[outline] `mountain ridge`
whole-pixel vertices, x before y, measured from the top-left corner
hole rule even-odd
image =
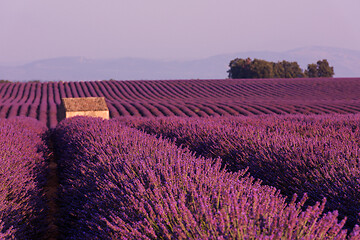
[[[281,52],[263,51],[251,51],[227,54],[221,54],[212,56],[207,58],[191,60],[157,60],[127,57],[114,59],[94,59],[82,57],[61,57],[34,61],[29,63],[16,66],[0,66],[0,79],[15,81],[29,81],[33,80],[48,81],[52,81],[105,80],[109,79],[124,80],[158,80],[181,79],[222,79],[227,78],[228,63],[235,58],[258,58],[275,62],[285,60],[298,62],[302,69],[306,68],[307,64],[314,63],[319,60],[327,59],[335,71],[335,77],[360,77],[360,51],[338,48],[315,46],[299,48]]]

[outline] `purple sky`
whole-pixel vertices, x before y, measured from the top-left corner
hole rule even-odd
[[[0,2],[0,63],[26,62],[39,59],[66,56],[81,56],[98,58],[138,57],[156,59],[196,59],[226,53],[261,50],[280,51],[309,46],[326,46],[360,50],[360,0],[241,0],[102,0],[5,0]]]

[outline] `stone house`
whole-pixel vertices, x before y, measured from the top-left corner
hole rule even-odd
[[[109,114],[109,110],[104,97],[85,97],[83,98],[62,98],[61,104],[59,108],[58,115],[58,120],[59,122],[64,119],[76,116],[83,116],[100,117],[104,119],[108,119],[110,118]]]

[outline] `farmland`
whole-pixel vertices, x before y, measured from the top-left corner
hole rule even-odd
[[[360,111],[360,78],[330,79],[294,79],[222,80],[135,81],[111,81],[69,82],[52,82],[0,83],[0,118],[7,118],[15,116],[26,116],[38,119],[52,128],[58,123],[57,111],[63,97],[95,97],[102,96],[106,98],[111,117],[128,116],[142,116],[146,117],[175,116],[193,117],[198,116],[231,116],[242,115],[246,116],[268,114],[303,114],[356,113]]]
[[[0,83],[0,239],[352,239],[360,239],[360,150],[360,78],[342,79],[296,79],[133,81],[53,82]],[[75,117],[59,121],[58,114],[62,97],[98,97],[105,97],[111,116],[110,120],[87,117]]]

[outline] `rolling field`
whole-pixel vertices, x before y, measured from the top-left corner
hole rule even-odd
[[[210,158],[221,157],[223,166],[231,172],[237,172],[247,168],[251,176],[261,180],[263,184],[276,187],[289,199],[295,194],[302,196],[307,193],[309,199],[306,204],[314,204],[326,197],[325,211],[332,211],[337,210],[342,218],[347,217],[346,225],[351,228],[356,224],[360,224],[360,153],[359,149],[360,139],[360,114],[329,114],[327,115],[266,115],[247,117],[182,118],[178,117],[148,118],[119,118],[115,120],[121,123],[159,137],[170,139],[179,147],[185,147],[200,156]]]
[[[105,97],[110,111],[110,117],[131,116],[157,117],[162,116],[225,116],[275,114],[311,114],[334,113],[360,113],[360,78],[330,78],[328,79],[282,79],[234,80],[230,79],[220,80],[186,80],[152,81],[116,81],[64,82],[52,82],[0,83],[0,118],[7,118],[15,116],[26,116],[38,119],[52,128],[58,124],[57,114],[58,108],[63,97],[94,97],[101,96]]]
[[[360,78],[342,79],[295,79],[135,81],[50,82],[0,83],[0,239],[255,239],[339,239],[360,240]],[[58,112],[62,97],[91,97],[104,96],[110,111],[111,120],[89,117],[74,117],[58,122]]]

